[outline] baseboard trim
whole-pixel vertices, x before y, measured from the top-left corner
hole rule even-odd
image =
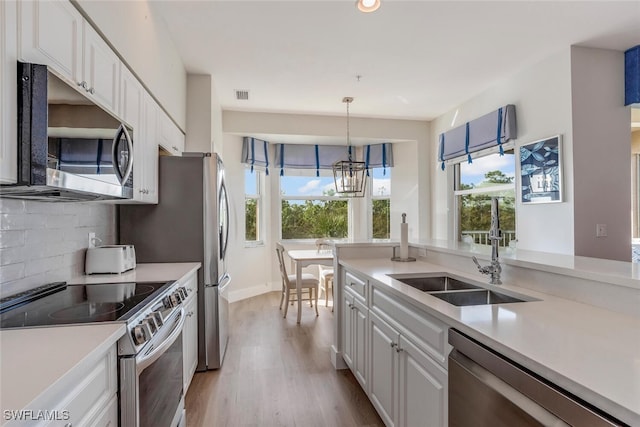
[[[231,303],[246,299],[274,291],[274,285],[271,283],[264,283],[252,287],[235,290],[229,292],[229,302]]]

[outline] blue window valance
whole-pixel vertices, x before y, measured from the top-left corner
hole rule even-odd
[[[386,173],[386,167],[394,167],[393,158],[392,143],[382,143],[380,144],[366,145],[364,148],[365,166],[367,170],[367,175],[370,168],[384,168]]]
[[[269,162],[268,149],[269,143],[266,141],[250,137],[244,137],[243,142],[242,157],[241,162],[250,165],[252,173],[255,166],[264,167],[267,176],[269,172],[268,170]]]
[[[439,159],[442,163],[442,169],[444,170],[444,161],[450,159],[462,156],[467,154],[468,161],[471,162],[471,153],[495,146],[499,146],[501,156],[503,152],[502,144],[517,137],[517,133],[515,109],[515,105],[509,104],[494,111],[439,135]]]
[[[640,45],[639,45],[625,51],[625,106],[637,104],[640,104]]]
[[[290,144],[275,144],[276,150],[275,163],[281,170],[281,175],[284,175],[284,169],[315,169],[318,176],[321,169],[326,169],[331,170],[333,165],[336,161],[348,159],[350,149],[351,150],[353,159],[356,159],[355,147],[351,146],[332,145]]]
[[[281,144],[275,144],[276,150],[275,159],[275,163],[281,170],[282,176],[284,169],[315,169],[318,176],[321,170],[331,170],[335,162],[348,159],[351,151],[351,157],[354,161],[358,161],[357,150],[354,146],[337,145]],[[367,145],[362,148],[366,168],[387,167],[393,167],[392,143],[385,143],[383,144]]]

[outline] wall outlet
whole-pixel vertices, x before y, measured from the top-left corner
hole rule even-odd
[[[88,248],[93,248],[95,247],[96,237],[95,232],[89,232],[88,235]]]
[[[596,237],[607,237],[607,225],[605,224],[596,224]]]

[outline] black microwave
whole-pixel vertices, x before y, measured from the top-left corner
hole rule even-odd
[[[56,201],[77,201],[131,199],[133,195],[133,129],[95,103],[80,90],[67,83],[44,65],[18,62],[18,174],[16,184],[0,186],[0,197]]]

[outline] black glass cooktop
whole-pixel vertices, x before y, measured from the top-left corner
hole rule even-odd
[[[38,292],[6,298],[2,300],[2,312],[0,316],[0,329],[12,328],[103,322],[126,321],[169,287],[174,282],[151,282],[147,283],[121,283],[78,285],[67,285],[61,283],[44,286]]]

